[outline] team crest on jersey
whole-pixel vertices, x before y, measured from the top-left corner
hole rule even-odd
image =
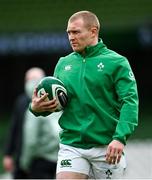
[[[101,61],[97,66],[98,71],[102,71],[104,67],[104,65]]]

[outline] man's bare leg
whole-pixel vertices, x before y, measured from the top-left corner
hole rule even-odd
[[[65,171],[66,172],[62,172],[58,173],[56,178],[57,180],[64,179],[88,179],[88,176],[84,174],[80,173],[73,172],[69,172]]]

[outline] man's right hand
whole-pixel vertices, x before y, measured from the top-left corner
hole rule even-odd
[[[56,109],[58,104],[56,100],[57,99],[49,100],[48,99],[48,93],[43,94],[41,97],[38,97],[37,94],[37,89],[35,88],[33,93],[31,105],[31,108],[33,111],[38,113],[39,112],[43,112],[47,111],[54,112]]]

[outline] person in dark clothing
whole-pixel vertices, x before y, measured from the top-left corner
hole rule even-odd
[[[57,149],[58,145],[57,136],[52,129],[46,129],[46,127],[50,128],[52,124],[46,120],[48,118],[36,118],[28,111],[29,104],[31,100],[32,94],[34,88],[37,84],[45,75],[44,71],[42,69],[35,67],[28,69],[25,75],[25,92],[17,97],[16,101],[15,101],[12,113],[11,122],[4,152],[3,165],[5,170],[11,173],[13,179],[49,179],[54,178],[56,170],[57,153]],[[31,145],[29,139],[28,134],[33,133],[31,136],[32,138],[34,136],[34,132],[37,132],[37,134],[43,133],[41,138],[40,138],[35,135],[35,139],[32,143],[32,149],[30,149]],[[37,148],[38,144],[37,142],[41,143],[44,145],[38,148]],[[33,126],[32,132],[28,124]],[[42,140],[47,138],[47,144]],[[36,157],[36,151],[35,149],[39,150]],[[52,142],[48,142],[48,137]],[[53,136],[53,140],[49,137]],[[51,146],[50,143],[54,143]],[[41,128],[36,128],[39,126]],[[38,139],[39,138],[39,142]]]
[[[24,93],[20,95],[19,96],[15,102],[14,107],[12,113],[11,122],[9,130],[9,132],[5,149],[5,155],[3,161],[4,166],[5,170],[14,173],[12,174],[14,179],[27,179],[28,177],[28,173],[21,169],[19,159],[20,159],[22,143],[22,136],[24,116],[25,109],[27,109],[30,101],[30,98]]]

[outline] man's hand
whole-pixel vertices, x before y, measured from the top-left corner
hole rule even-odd
[[[114,140],[108,145],[106,155],[106,161],[110,164],[114,164],[119,163],[122,155],[122,153],[124,149],[124,143],[123,145],[120,141]]]
[[[34,89],[34,94],[33,92],[31,107],[34,112],[43,112],[47,111],[54,112],[56,109],[58,104],[56,100],[57,99],[49,100],[48,99],[48,93],[46,93],[40,97],[37,96],[37,89]]]

